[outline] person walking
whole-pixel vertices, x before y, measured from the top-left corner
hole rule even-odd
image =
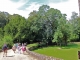
[[[12,48],[12,49],[14,52],[15,54],[16,48],[16,44],[14,44]]]
[[[7,44],[4,44],[2,48],[3,53],[3,57],[6,56],[7,58],[7,48],[8,50]]]
[[[26,50],[26,48],[25,44],[23,44],[22,49],[23,54],[25,54]]]
[[[19,42],[18,48],[17,46],[18,52],[20,55],[21,53],[21,44]]]

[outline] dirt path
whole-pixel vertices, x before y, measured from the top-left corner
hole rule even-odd
[[[12,50],[8,50],[8,52],[7,57],[3,57],[3,53],[4,52],[0,53],[0,60],[37,60],[35,59],[34,59],[27,54],[27,55],[16,53],[15,54]]]

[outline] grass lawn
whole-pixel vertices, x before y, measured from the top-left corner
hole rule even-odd
[[[60,58],[66,60],[78,60],[78,52],[80,49],[80,43],[71,43],[66,47],[59,47],[55,46],[47,47],[35,50],[33,51],[35,52],[49,56],[54,56],[52,57]]]
[[[33,43],[35,44],[30,44],[26,46],[28,47],[37,46],[37,43]]]

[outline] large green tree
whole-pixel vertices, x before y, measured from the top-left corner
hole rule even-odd
[[[8,21],[9,13],[5,12],[0,12],[0,28],[4,27],[8,22],[9,20]]]
[[[80,41],[80,17],[77,16],[79,15],[75,12],[73,12],[70,20],[69,21],[71,25],[72,29],[72,40],[74,41],[77,40],[75,41]]]
[[[13,14],[15,15],[11,15],[9,18],[9,20],[10,20],[8,24],[4,27],[5,35],[11,35],[13,38],[13,40],[18,40],[20,43],[21,40],[25,38],[26,32],[25,34],[26,30],[25,32],[26,28],[26,19],[23,17],[17,14]]]

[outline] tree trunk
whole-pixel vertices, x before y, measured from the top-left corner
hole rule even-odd
[[[80,31],[79,33],[79,42],[80,40]]]

